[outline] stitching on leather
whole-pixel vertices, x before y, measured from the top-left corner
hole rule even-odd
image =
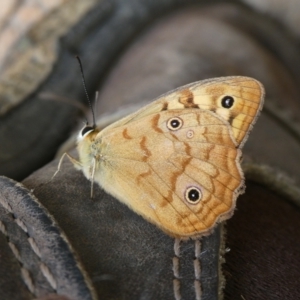
[[[181,300],[180,287],[179,265],[180,251],[180,239],[176,239],[178,238],[174,239],[174,252],[175,256],[173,258],[173,277],[174,275],[173,284],[173,289],[175,300]]]
[[[8,203],[1,198],[0,199],[0,203],[4,208],[5,209],[10,213],[13,214],[13,211],[10,205],[8,204],[10,203]]]
[[[33,281],[30,275],[30,273],[26,268],[22,266],[21,269],[21,275],[24,282],[27,287],[31,293],[35,295],[35,287],[33,283]]]
[[[15,218],[14,220],[17,224],[18,226],[22,228],[22,229],[27,235],[28,231],[27,228],[23,222],[24,221],[19,220],[21,219]]]
[[[15,244],[9,241],[8,244],[11,249],[11,251],[12,251],[14,255],[21,264],[22,264],[22,260],[21,259],[20,254]]]
[[[43,274],[48,281],[52,288],[56,291],[57,289],[57,283],[55,279],[47,266],[42,262],[41,261],[40,268]]]
[[[42,260],[40,251],[34,239],[29,236],[27,227],[21,219],[15,217],[11,206],[2,198],[0,198],[0,203],[11,215],[14,221],[23,231],[26,234],[28,243],[33,251],[38,257],[41,262],[39,265],[42,273],[52,288],[57,294],[57,283],[53,275],[50,270],[47,266]],[[20,256],[19,252],[17,248],[11,241],[8,233],[4,224],[0,220],[0,229],[2,233],[6,236],[7,240],[12,252],[19,262],[21,269],[21,275],[24,282],[27,287],[31,293],[35,294],[35,288],[29,271],[25,268]]]
[[[0,231],[6,236],[7,236],[7,232],[5,226],[1,220],[0,223]]]
[[[18,261],[20,265],[21,271],[21,276],[25,284],[31,293],[35,295],[35,287],[33,283],[32,279],[30,275],[30,272],[25,268],[20,256],[20,254],[15,244],[11,242],[8,233],[4,224],[1,220],[0,222],[0,230],[5,236],[8,242],[8,244],[12,252]],[[1,203],[2,205],[2,200]]]
[[[31,236],[30,238],[29,236],[28,241],[32,249],[38,257],[41,257],[40,251],[33,238]]]
[[[197,300],[201,300],[202,293],[201,286],[201,281],[200,283],[201,275],[201,266],[200,262],[201,248],[201,243],[199,239],[195,240],[195,257],[193,262],[194,267],[195,279],[194,283],[195,293],[195,299]]]

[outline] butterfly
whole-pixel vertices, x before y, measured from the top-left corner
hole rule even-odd
[[[157,226],[170,236],[178,238],[198,237],[209,234],[218,223],[231,217],[234,211],[237,197],[244,191],[244,177],[240,163],[242,154],[241,150],[262,108],[264,99],[264,89],[261,83],[253,78],[237,76],[216,78],[199,81],[180,87],[161,96],[148,105],[101,130],[88,124],[79,132],[77,143],[79,162],[68,155],[75,167],[81,170],[88,179],[99,184],[103,189],[150,222]]]

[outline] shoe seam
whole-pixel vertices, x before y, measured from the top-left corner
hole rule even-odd
[[[16,217],[11,206],[2,198],[0,198],[0,203],[5,210],[9,213],[14,221],[18,226],[25,234],[27,237],[28,244],[30,245],[31,250],[35,253],[38,258],[39,262],[39,267],[43,275],[47,281],[56,294],[57,292],[57,283],[54,277],[49,268],[42,259],[40,250],[35,241],[34,238],[29,235],[28,230],[25,224],[21,219]],[[9,246],[13,254],[17,260],[20,266],[21,273],[21,277],[23,281],[28,289],[32,294],[36,295],[36,288],[33,281],[30,271],[26,268],[24,263],[21,258],[20,253],[16,245],[12,242],[9,234],[4,223],[0,220],[0,230],[5,236],[7,240]]]

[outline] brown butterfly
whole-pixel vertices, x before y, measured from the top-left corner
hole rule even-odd
[[[244,178],[240,163],[241,149],[263,106],[264,89],[261,83],[254,79],[246,77],[222,77],[195,82],[179,88],[161,96],[153,102],[134,113],[112,124],[101,131],[93,126],[86,125],[81,131],[78,137],[79,162],[69,156],[74,165],[81,170],[89,180],[97,182],[107,192],[126,204],[134,211],[173,237],[197,237],[210,233],[217,223],[227,219],[233,214],[237,198],[244,190]]]

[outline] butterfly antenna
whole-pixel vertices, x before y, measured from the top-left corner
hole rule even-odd
[[[95,128],[96,127],[95,114],[94,109],[91,102],[87,91],[85,79],[83,69],[81,60],[79,56],[77,54],[76,57],[78,61],[80,67],[82,79],[83,84],[85,93],[89,104],[89,106],[91,110],[93,118],[93,126],[91,127]]]

